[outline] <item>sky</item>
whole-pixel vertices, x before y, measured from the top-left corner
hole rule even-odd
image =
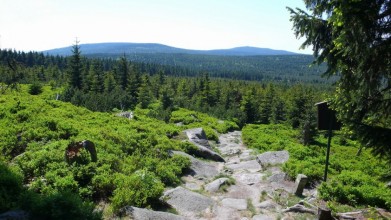
[[[75,43],[76,37],[80,44],[107,42],[158,43],[181,48],[206,50],[213,49],[224,49],[242,46],[250,46],[283,50],[308,54],[312,53],[311,49],[299,50],[300,46],[304,39],[296,39],[289,20],[290,15],[286,7],[305,9],[303,0],[0,0],[0,49],[14,49],[22,51],[39,51],[69,46]]]

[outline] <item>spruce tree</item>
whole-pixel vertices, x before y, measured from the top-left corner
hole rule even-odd
[[[69,86],[74,88],[81,89],[82,87],[82,68],[81,53],[79,43],[80,42],[76,40],[74,45],[72,47],[72,55],[69,60],[68,69],[69,82]]]
[[[335,95],[331,101],[333,108],[338,112],[338,117],[349,130],[361,141],[364,146],[371,147],[376,155],[384,156],[391,161],[391,53],[391,2],[387,0],[358,0],[354,1],[336,0],[305,0],[307,11],[299,9],[295,10],[288,8],[291,14],[291,21],[293,21],[293,28],[297,37],[305,37],[303,48],[312,46],[317,63],[327,62],[328,69],[324,74],[328,76],[336,75],[340,76],[338,81]]]

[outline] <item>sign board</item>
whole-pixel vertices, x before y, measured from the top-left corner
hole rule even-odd
[[[329,130],[331,127],[331,130],[340,130],[341,128],[341,124],[338,120],[337,122],[336,113],[334,110],[330,109],[327,103],[328,102],[320,102],[315,104],[317,106],[318,112],[318,116],[317,120],[318,124],[318,130]]]

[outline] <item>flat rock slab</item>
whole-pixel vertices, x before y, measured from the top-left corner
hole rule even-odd
[[[244,199],[224,198],[221,202],[223,206],[233,208],[239,210],[246,210],[247,208],[247,201]]]
[[[165,212],[155,211],[152,210],[139,208],[135,207],[127,206],[120,210],[121,214],[121,217],[130,217],[131,219],[138,220],[148,220],[152,219],[157,220],[184,220],[187,219],[181,216],[170,213]]]
[[[186,189],[179,186],[179,187],[169,190],[165,192],[162,198],[165,201],[171,206],[175,208],[180,214],[184,214],[189,213],[196,214],[201,212],[205,210],[214,204],[213,200],[210,198],[205,196],[198,193],[196,193]]]
[[[269,182],[281,182],[285,181],[285,180],[287,176],[285,173],[281,172],[282,173],[276,173],[271,175],[268,179]]]
[[[274,201],[270,200],[265,200],[267,201],[264,201],[258,204],[257,207],[261,209],[273,209],[277,207],[277,205]]]
[[[227,178],[220,178],[218,179],[217,179],[206,185],[205,186],[205,191],[212,192],[217,192],[223,184],[224,185],[229,179]]]
[[[258,173],[238,173],[233,175],[235,179],[239,182],[243,184],[250,185],[252,185],[260,183],[262,180],[263,176],[267,175],[266,174]]]
[[[244,150],[240,155],[239,157],[241,161],[245,161],[254,160],[256,159],[256,156],[251,153],[254,151],[250,150]]]
[[[224,220],[229,220],[234,219],[241,220],[243,219],[240,212],[236,209],[230,207],[220,206],[216,206],[214,210],[213,209],[213,214],[214,214],[212,218],[208,218],[206,219]]]
[[[266,215],[264,214],[261,214],[253,216],[252,220],[272,220],[276,219],[275,217]]]
[[[241,153],[241,149],[238,147],[234,147],[233,145],[231,146],[232,145],[228,145],[224,147],[220,147],[219,149],[222,154],[222,155],[226,156],[230,156],[237,155]]]
[[[227,168],[234,170],[248,170],[250,172],[256,172],[260,171],[262,167],[261,166],[256,160],[251,160],[249,161],[244,161],[237,163],[227,165]]]
[[[190,168],[190,175],[201,177],[212,178],[218,175],[219,174],[218,167],[218,166],[219,165],[208,162],[200,160],[186,153],[179,151],[172,151],[173,154],[178,154],[189,158],[191,162]]]
[[[285,163],[289,158],[289,154],[288,151],[269,151],[271,152],[266,152],[257,156],[257,159],[256,159],[261,166],[264,166],[281,164]]]

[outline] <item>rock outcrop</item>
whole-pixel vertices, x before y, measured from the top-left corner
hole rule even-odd
[[[256,160],[262,167],[266,167],[270,165],[276,165],[285,163],[289,158],[289,154],[287,150],[286,152],[285,150],[283,151],[274,151],[266,152],[257,156]]]
[[[218,168],[217,170],[217,165],[213,164],[213,162],[208,162],[200,160],[186,153],[179,151],[172,151],[173,154],[178,154],[189,158],[191,162],[191,164],[189,170],[189,174],[193,176],[209,178],[212,178],[218,175],[219,173]]]
[[[198,214],[204,211],[210,207],[213,206],[214,202],[211,198],[205,196],[191,191],[179,186],[173,189],[166,191],[161,199],[174,208],[181,214],[185,216],[193,216]]]
[[[189,139],[190,142],[194,144],[197,148],[197,150],[193,152],[192,153],[196,156],[212,160],[221,162],[225,162],[225,161],[221,155],[212,150],[211,146],[209,144],[208,140],[204,131],[202,128],[197,128],[193,129],[189,129],[184,131]]]
[[[131,112],[121,112],[116,114],[116,116],[122,117],[126,118],[130,120],[131,119],[133,119],[134,115],[133,116],[133,112],[129,111]]]
[[[130,206],[126,206],[120,210],[120,217],[123,219],[129,218],[135,220],[152,220],[150,219],[157,220],[187,220],[184,217],[170,213],[164,212],[155,211],[151,210],[134,207]]]

